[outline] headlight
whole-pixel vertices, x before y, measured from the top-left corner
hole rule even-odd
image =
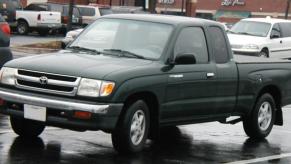
[[[259,49],[259,46],[254,44],[247,44],[249,45],[245,45],[244,44],[243,49]]]
[[[17,69],[13,68],[11,68],[3,67],[0,72],[0,76],[1,76],[0,82],[3,84],[11,85],[15,85],[15,76],[17,72]]]
[[[77,94],[81,96],[96,97],[102,96],[100,97],[108,96],[111,94],[114,88],[115,84],[114,82],[110,82],[106,81],[96,80],[84,78],[82,78],[78,89],[78,93]]]

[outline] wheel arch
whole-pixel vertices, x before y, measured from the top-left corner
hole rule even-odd
[[[16,22],[21,22],[22,21],[26,23],[27,23],[28,26],[30,26],[28,22],[25,18],[20,18],[16,20],[18,21]]]
[[[261,49],[261,53],[263,51],[267,53],[268,57],[270,57],[270,52],[268,47],[264,47]]]
[[[277,125],[283,125],[283,121],[282,106],[282,94],[279,88],[275,85],[269,85],[265,86],[261,89],[256,98],[256,102],[255,100],[256,103],[258,100],[263,94],[268,93],[272,96],[275,102],[276,109],[276,116],[274,124]]]
[[[157,134],[159,127],[159,107],[159,101],[157,97],[153,92],[147,91],[141,91],[133,93],[126,97],[124,104],[124,106],[121,113],[121,117],[120,117],[121,119],[126,112],[126,109],[132,104],[138,100],[144,100],[147,105],[149,109],[150,115],[150,131],[149,136],[151,139],[155,137]]]

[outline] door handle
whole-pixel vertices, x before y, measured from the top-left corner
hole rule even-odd
[[[215,76],[215,74],[213,73],[207,73],[207,78],[211,78]]]
[[[281,45],[283,42],[281,39],[280,41]]]

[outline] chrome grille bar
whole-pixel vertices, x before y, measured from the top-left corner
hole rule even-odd
[[[46,84],[41,84],[40,81],[40,77],[36,77],[35,75],[30,76],[28,75],[19,74],[18,70],[15,76],[16,80],[15,83],[17,88],[35,91],[61,95],[71,96],[75,96],[77,92],[79,84],[81,79],[80,77],[76,77],[61,75],[52,74],[50,73],[40,72],[25,70],[25,72],[28,72],[32,74],[40,74],[44,76],[54,76],[57,78],[51,79],[52,78],[48,79],[47,80]],[[60,80],[61,79],[66,79],[66,77],[75,79],[75,81],[57,80],[58,76]]]

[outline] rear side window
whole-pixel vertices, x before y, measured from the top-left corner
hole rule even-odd
[[[30,5],[25,8],[24,9],[24,10],[39,11],[48,11],[48,6],[46,5],[40,5],[32,4]]]
[[[63,6],[61,5],[55,4],[51,4],[50,7],[51,12],[52,11],[61,12],[62,14],[63,10]]]
[[[280,23],[281,33],[282,33],[282,37],[291,37],[291,23],[286,23],[288,22],[284,23]]]
[[[208,53],[206,41],[204,31],[199,27],[185,27],[180,33],[177,39],[174,51],[175,56],[177,56],[180,54],[190,53],[195,55],[196,61],[197,64],[208,63]]]
[[[79,7],[80,12],[82,16],[95,16],[95,9],[93,8]]]
[[[223,31],[218,27],[213,26],[209,28],[210,33],[213,47],[213,55],[214,53],[216,63],[227,63],[229,60],[228,49],[226,43],[225,37]]]

